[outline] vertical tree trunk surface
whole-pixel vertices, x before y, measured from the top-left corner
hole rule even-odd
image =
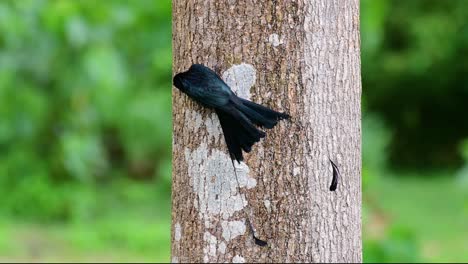
[[[236,166],[240,188],[237,183],[219,122],[213,110],[203,108],[176,89],[173,90],[172,262],[361,262],[361,110],[360,106],[361,90],[360,63],[359,0],[324,0],[270,1],[248,0],[244,1],[224,0],[173,0],[173,73],[187,70],[192,63],[201,63],[217,71],[239,96],[291,115],[292,120],[280,122],[274,129],[266,130],[267,136],[253,147],[243,164]],[[252,238],[243,209],[245,207],[250,215],[258,237],[269,242],[267,247],[256,246]],[[332,176],[331,158],[342,174],[335,192],[329,190]]]

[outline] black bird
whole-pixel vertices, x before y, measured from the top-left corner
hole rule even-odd
[[[240,163],[243,159],[242,149],[247,153],[251,151],[253,145],[265,136],[265,132],[258,129],[255,125],[266,128],[271,129],[277,124],[279,120],[291,118],[288,114],[278,112],[261,105],[239,97],[230,88],[212,69],[200,64],[193,64],[187,71],[176,74],[173,79],[173,84],[180,90],[199,103],[206,107],[214,109],[218,116],[224,135],[226,143],[232,159],[236,159]]]

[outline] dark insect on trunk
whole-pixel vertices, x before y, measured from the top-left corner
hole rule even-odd
[[[339,178],[340,178],[340,174],[338,168],[333,162],[330,158],[329,160],[332,166],[333,170],[333,176],[332,181],[330,187],[329,186],[330,191],[335,191],[337,187]]]

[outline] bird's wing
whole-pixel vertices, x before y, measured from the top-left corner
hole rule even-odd
[[[218,108],[224,106],[229,103],[230,98],[231,94],[225,90],[220,88],[219,85],[206,83],[202,86],[197,85],[190,89],[190,94],[193,98],[202,103],[210,107]]]

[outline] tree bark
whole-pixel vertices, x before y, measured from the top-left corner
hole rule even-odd
[[[239,189],[217,117],[212,110],[204,108],[173,88],[173,175],[172,198],[172,262],[362,262],[361,227],[361,110],[360,106],[361,90],[360,63],[359,0],[299,0],[295,1],[173,0],[173,73],[184,71],[194,63],[201,63],[216,70],[239,96],[290,114],[293,119],[281,122],[274,129],[266,130],[267,136],[253,147],[252,152],[246,155],[246,162],[236,168],[239,179]],[[268,241],[266,248],[255,245],[246,222],[245,206],[259,238]],[[328,190],[333,176],[329,157],[338,167],[341,173],[336,192]]]

